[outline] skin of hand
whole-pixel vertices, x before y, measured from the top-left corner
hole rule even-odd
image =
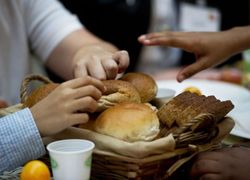
[[[61,41],[58,46],[54,49],[46,62],[46,65],[57,74],[66,80],[87,75],[103,80],[106,79],[114,79],[118,73],[121,73],[125,71],[129,64],[129,56],[127,51],[118,51],[116,47],[98,38],[85,29],[84,29],[73,32]]]
[[[97,101],[105,90],[103,83],[100,80],[87,76],[83,77],[70,80],[65,82],[61,84],[53,91],[46,97],[36,104],[30,109],[41,136],[47,136],[52,135],[61,131],[73,125],[84,123],[88,121],[89,117],[87,113],[96,111],[97,105]]]
[[[197,158],[193,164],[190,175],[191,179],[210,180],[222,180],[226,179],[235,180],[241,179],[239,180],[245,180],[249,179],[250,175],[249,165],[250,163],[250,150],[249,148],[241,147],[234,147],[232,148],[227,148],[216,151],[210,152],[206,152],[200,153],[197,157]]]
[[[221,63],[234,54],[239,52],[250,47],[250,25],[245,27],[240,27],[231,29],[226,31],[216,32],[176,32],[168,31],[152,33],[145,35],[140,36],[138,39],[142,44],[149,46],[153,45],[168,46],[179,48],[181,48],[187,51],[195,54],[196,58],[196,62],[183,68],[177,75],[177,80],[180,82],[203,70],[208,68],[213,67]]]

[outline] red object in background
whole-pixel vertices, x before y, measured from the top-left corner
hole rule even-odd
[[[4,108],[8,107],[8,105],[6,101],[2,100],[0,100],[0,108]]]
[[[237,84],[241,84],[242,82],[242,74],[239,70],[235,69],[222,69],[221,72],[221,80],[224,81],[233,83]]]

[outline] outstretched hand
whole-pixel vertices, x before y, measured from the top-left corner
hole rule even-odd
[[[139,42],[145,45],[150,46],[158,45],[163,46],[169,46],[183,49],[191,53],[194,53],[196,58],[196,62],[183,68],[184,69],[180,70],[177,76],[177,80],[180,82],[203,70],[217,65],[225,60],[232,55],[232,47],[230,45],[229,41],[235,41],[231,37],[231,31],[215,32],[179,32],[165,31],[163,32],[152,33],[145,35],[143,35],[138,38]]]

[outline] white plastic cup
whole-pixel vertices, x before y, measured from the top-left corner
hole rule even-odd
[[[53,176],[54,180],[86,180],[90,179],[91,166],[92,162],[92,153],[95,146],[93,142],[87,140],[77,139],[70,139],[66,140],[63,140],[55,141],[47,145],[47,149],[49,152],[50,159]]]

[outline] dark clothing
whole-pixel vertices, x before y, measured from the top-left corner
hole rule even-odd
[[[123,49],[128,51],[130,56],[130,65],[127,71],[134,71],[138,61],[142,45],[137,40],[139,35],[147,33],[150,21],[151,13],[151,0],[134,0],[135,3],[131,5],[125,0],[81,0],[83,1],[75,0],[60,0],[65,6],[68,9],[73,13],[77,15],[86,28],[96,35],[105,40],[112,43],[122,50]],[[211,7],[215,7],[219,9],[222,15],[221,30],[225,30],[237,26],[249,25],[249,16],[248,12],[249,8],[249,4],[248,0],[233,1],[227,0],[207,0],[207,5]],[[181,65],[189,64],[193,62],[195,58],[193,54],[182,52]],[[177,6],[178,6],[180,2],[189,2],[195,4],[197,0],[176,0]],[[232,57],[228,63],[241,59],[241,55],[239,54]]]
[[[71,11],[78,16],[86,28],[99,37],[107,41],[112,43],[122,50],[127,50],[129,53],[131,61],[128,71],[133,71],[136,65],[136,61],[139,57],[140,51],[142,46],[137,40],[138,36],[147,32],[149,26],[150,12],[150,0],[135,0],[135,3],[133,5],[129,5],[125,0],[85,0],[81,1],[77,0],[61,0],[62,3]]]

